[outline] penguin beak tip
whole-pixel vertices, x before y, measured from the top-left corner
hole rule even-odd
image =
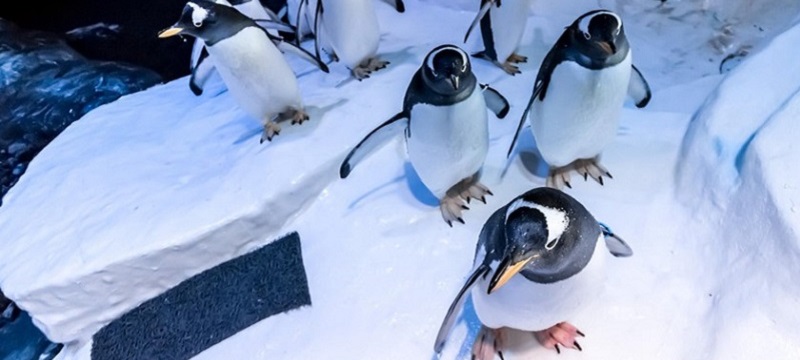
[[[179,27],[174,26],[167,29],[163,30],[158,34],[158,38],[162,38],[160,39],[171,37],[177,35],[183,31],[183,29]]]

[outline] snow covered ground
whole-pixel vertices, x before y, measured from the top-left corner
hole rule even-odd
[[[526,128],[510,161],[504,156],[529,94],[541,59],[565,26],[585,11],[602,6],[622,11],[636,64],[654,88],[653,102],[643,110],[625,107],[617,140],[604,154],[603,162],[615,176],[603,186],[576,181],[569,192],[632,246],[633,258],[608,260],[607,288],[571,321],[586,333],[582,353],[568,350],[559,355],[526,340],[508,358],[617,359],[795,359],[800,357],[799,286],[796,281],[800,256],[798,204],[800,197],[796,168],[800,79],[794,69],[799,59],[800,25],[769,42],[795,22],[796,3],[779,1],[785,11],[770,17],[749,8],[735,16],[692,11],[693,7],[722,6],[708,1],[593,2],[536,0],[520,53],[531,57],[521,76],[511,77],[484,61],[472,62],[479,81],[491,84],[508,98],[513,108],[504,121],[490,117],[491,149],[484,167],[484,182],[495,194],[486,205],[474,202],[464,216],[467,225],[445,226],[434,202],[406,162],[400,137],[360,164],[346,181],[338,179],[337,168],[345,154],[363,135],[398,111],[409,79],[429,50],[442,43],[459,43],[475,11],[446,8],[433,1],[408,1],[405,15],[378,5],[383,34],[380,52],[393,63],[364,82],[344,82],[348,72],[336,64],[328,76],[293,58],[306,104],[311,106],[312,122],[288,127],[271,143],[259,145],[260,125],[239,110],[218,81],[199,99],[190,93],[185,78],[135,94],[93,111],[65,131],[35,159],[0,211],[0,229],[11,250],[0,255],[0,287],[30,313],[38,324],[54,341],[69,342],[61,359],[88,359],[87,339],[108,321],[199,271],[253,249],[290,230],[300,232],[313,306],[266,319],[198,355],[197,359],[241,358],[382,359],[433,358],[432,345],[443,315],[471,267],[477,234],[490,213],[527,189],[545,184],[534,164],[532,135]],[[469,347],[479,325],[469,303],[442,354],[443,358],[469,358]],[[743,48],[753,53],[727,76],[717,74],[721,60]],[[754,35],[747,31],[755,20],[765,30]],[[717,43],[733,39],[737,46],[720,48]],[[478,50],[472,41],[465,48]]]

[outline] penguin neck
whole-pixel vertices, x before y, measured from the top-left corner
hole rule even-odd
[[[442,106],[449,105],[460,102],[468,98],[475,90],[478,81],[473,73],[463,79],[459,90],[450,94],[443,94],[435,90],[427,84],[422,73],[424,70],[420,69],[414,76],[406,94],[406,110],[410,111],[410,107],[417,103],[422,103],[437,106]]]

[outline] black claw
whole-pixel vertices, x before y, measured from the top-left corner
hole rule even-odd
[[[485,204],[487,203],[485,197],[486,196],[483,196],[479,199]]]
[[[475,354],[472,354],[471,359],[471,360],[475,360],[476,359]]]
[[[465,205],[461,205],[461,208],[464,210],[469,210],[470,208]]]
[[[260,144],[263,144],[264,140],[264,138],[261,138],[260,140]]]
[[[465,224],[465,220],[464,222],[463,218],[459,217],[457,220],[463,224]]]
[[[557,352],[559,355],[561,352],[561,351],[558,345],[559,344],[556,344],[554,345]]]
[[[580,331],[581,330],[576,330],[576,332],[579,336],[584,337],[585,337],[585,334]]]
[[[604,182],[602,176],[599,176],[598,178],[598,182],[602,185],[600,186],[604,185]]]
[[[607,176],[612,179],[613,179],[613,176],[608,172],[605,173],[606,175]]]
[[[588,172],[587,172],[583,174],[584,180],[587,181],[588,179]]]
[[[505,360],[502,351],[497,351],[498,354],[501,360]]]
[[[486,192],[488,195],[493,196],[494,196],[494,195],[491,191],[487,189]]]
[[[471,200],[470,196],[469,198],[468,196],[466,199],[467,204],[469,204]]]
[[[452,222],[453,221],[447,220],[446,219],[446,223],[452,228],[453,227]]]
[[[572,189],[572,188],[571,184],[567,181],[565,181],[565,185],[569,188]]]
[[[573,343],[576,349],[580,351],[582,351],[582,347],[580,345],[577,341],[574,341]]]

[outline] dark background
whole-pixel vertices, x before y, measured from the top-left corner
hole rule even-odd
[[[173,24],[178,18],[187,0],[39,0],[35,1],[13,0],[0,1],[0,17],[10,21],[23,28],[34,30],[40,30],[62,34],[73,29],[101,23],[120,25],[122,31],[108,38],[76,41],[69,41],[70,45],[88,58],[99,60],[122,61],[147,67],[161,74],[165,81],[189,74],[189,59],[192,41],[184,41],[179,38],[157,39],[157,33]],[[277,11],[285,4],[285,0],[263,0],[262,3]]]

